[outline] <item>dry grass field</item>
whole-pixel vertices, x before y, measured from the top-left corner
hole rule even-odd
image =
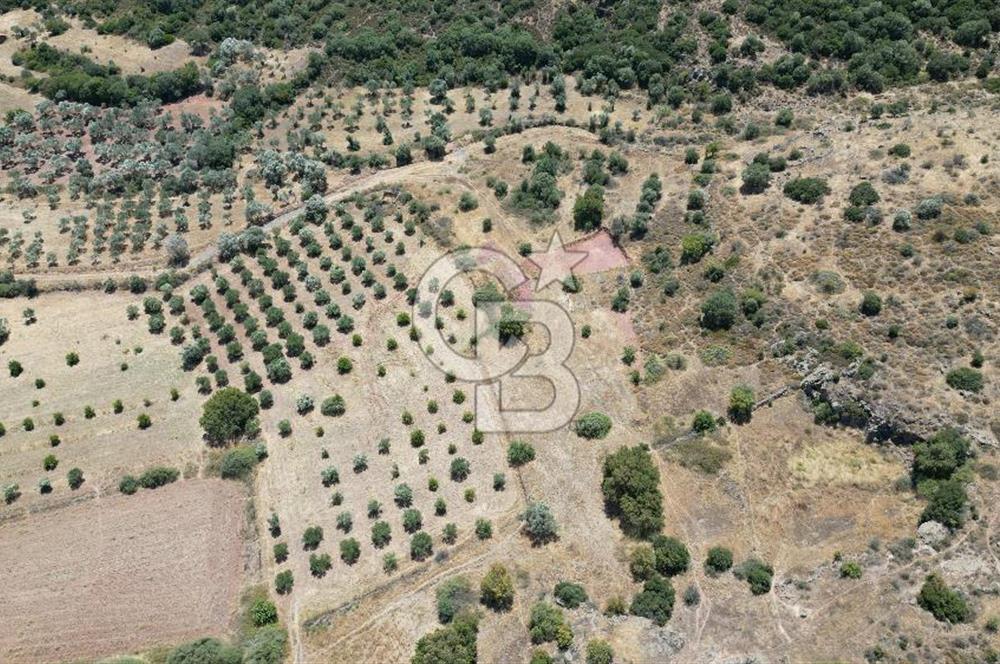
[[[34,487],[44,474],[41,459],[50,452],[59,456],[60,466],[50,476],[57,492],[66,491],[66,470],[75,467],[83,468],[86,480],[78,493],[97,494],[113,491],[122,475],[167,462],[182,468],[199,465],[202,454],[198,424],[199,396],[178,366],[177,351],[165,337],[153,337],[126,317],[126,308],[134,299],[121,295],[53,293],[32,304],[38,321],[27,327],[20,322],[22,311],[10,299],[3,302],[1,315],[19,326],[0,352],[5,371],[0,380],[5,397],[0,416],[7,430],[0,448],[1,484],[20,483],[25,498],[7,511],[47,500]],[[25,373],[13,379],[5,369],[10,360],[20,362]],[[144,412],[154,421],[151,429],[139,430],[136,418]],[[76,352],[80,363],[70,368],[64,356]],[[171,401],[169,390],[175,386],[180,394],[178,401]],[[114,413],[114,401],[122,401],[122,413]],[[59,445],[52,448],[50,436],[59,436]],[[84,411],[90,405],[95,416],[88,419]],[[34,428],[25,430],[24,419],[31,419]],[[64,424],[55,424],[55,414],[62,414]],[[44,381],[44,388],[35,388],[36,379]]]

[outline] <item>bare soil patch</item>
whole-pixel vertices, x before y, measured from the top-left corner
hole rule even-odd
[[[206,634],[225,635],[238,602],[242,565],[243,491],[238,484],[212,480],[183,482],[132,496],[115,495],[4,523],[0,528],[0,564],[5,576],[4,602],[0,603],[0,658],[7,663],[68,661],[84,657],[97,657],[174,643]]]

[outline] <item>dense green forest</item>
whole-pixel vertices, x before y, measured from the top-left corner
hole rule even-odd
[[[265,47],[322,46],[323,57],[312,62],[314,79],[324,67],[330,76],[354,85],[372,81],[425,85],[438,78],[450,85],[475,84],[493,88],[505,86],[510,77],[532,72],[576,72],[583,93],[613,95],[623,89],[646,89],[653,103],[681,104],[697,87],[702,98],[706,79],[720,90],[743,94],[763,84],[815,94],[839,93],[853,87],[877,93],[889,86],[929,79],[943,81],[974,74],[985,79],[994,67],[995,34],[1000,28],[1000,5],[993,0],[749,0],[726,0],[713,12],[700,3],[651,0],[594,1],[566,4],[554,11],[546,0],[519,0],[512,2],[406,0],[394,3],[251,0],[236,4],[214,0],[160,0],[156,2],[75,0],[63,7],[100,32],[126,35],[156,48],[183,37],[196,53],[211,53],[224,38],[244,39]],[[56,82],[73,88],[72,98],[85,98],[95,76],[104,79],[109,104],[144,92],[164,99],[186,95],[182,90],[165,96],[160,83],[122,80],[113,73],[88,71],[87,63],[78,63],[73,72],[63,71]],[[766,39],[783,46],[779,53],[765,58]],[[34,2],[37,9],[50,16],[55,10],[45,2]],[[32,3],[0,0],[0,8]],[[750,35],[735,40],[736,27]]]

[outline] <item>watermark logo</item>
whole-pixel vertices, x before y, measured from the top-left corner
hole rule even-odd
[[[569,313],[558,303],[540,296],[541,290],[572,278],[572,268],[585,259],[586,253],[565,250],[559,235],[555,232],[546,251],[529,257],[540,273],[534,280],[529,277],[517,261],[502,251],[486,247],[467,248],[450,252],[436,260],[426,271],[418,284],[412,320],[419,333],[421,347],[429,361],[442,372],[474,385],[474,412],[477,429],[487,433],[539,433],[558,429],[572,421],[580,405],[580,389],[576,378],[566,365],[575,345],[575,329]],[[481,288],[475,290],[471,318],[473,333],[468,349],[460,351],[450,344],[436,323],[442,312],[442,295],[456,279],[471,290],[473,273],[483,273],[482,283],[499,282],[499,289]]]

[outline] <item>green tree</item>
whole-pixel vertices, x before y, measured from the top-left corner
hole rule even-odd
[[[611,514],[618,517],[623,531],[631,537],[648,538],[659,532],[663,526],[662,494],[659,489],[660,474],[647,446],[622,447],[605,459],[603,466],[602,490],[606,506]]]
[[[633,599],[630,610],[633,615],[649,618],[656,624],[660,626],[665,625],[671,616],[675,600],[675,592],[670,580],[657,575],[645,582],[642,589]]]
[[[202,416],[199,421],[209,442],[215,444],[222,444],[239,439],[256,431],[256,419],[259,409],[257,401],[252,397],[238,388],[227,387],[217,391],[204,403]]]
[[[371,540],[376,549],[384,548],[391,540],[391,527],[389,523],[385,521],[379,521],[372,525],[371,532]]]
[[[273,602],[266,599],[257,599],[251,607],[249,613],[251,620],[256,627],[260,627],[270,624],[277,623],[278,619],[277,609]]]
[[[417,642],[414,655],[411,660],[411,664],[475,664],[478,660],[477,646],[478,620],[474,614],[463,613],[446,626],[439,628],[420,638]]]
[[[721,289],[713,292],[703,303],[701,307],[701,326],[709,330],[727,330],[735,323],[739,310],[737,299],[730,289]]]
[[[276,624],[270,624],[259,629],[243,643],[243,664],[279,664],[285,660],[288,640],[287,633],[284,628]]]
[[[560,605],[570,609],[578,608],[582,604],[587,601],[588,596],[583,586],[571,582],[561,581],[554,586],[553,594],[557,601]]]
[[[412,559],[418,561],[422,561],[431,556],[433,552],[433,544],[430,535],[423,531],[415,533],[411,541],[410,553]]]
[[[562,610],[547,602],[541,601],[534,604],[531,610],[529,624],[529,630],[532,643],[540,643],[555,641],[561,649],[566,649],[571,645],[573,636],[569,626],[566,622]]]
[[[653,548],[647,545],[642,545],[635,548],[630,554],[629,565],[630,572],[634,580],[639,581],[645,581],[652,577],[656,570],[655,565],[655,554]]]
[[[756,558],[749,558],[734,570],[734,574],[737,578],[747,581],[750,587],[752,594],[757,595],[765,594],[769,592],[772,584],[773,570],[771,566]]]
[[[763,193],[770,185],[770,170],[768,165],[755,162],[749,165],[742,173],[742,192],[746,194],[756,194]]]
[[[733,566],[733,555],[731,550],[720,546],[716,546],[709,549],[706,557],[705,566],[706,571],[711,575],[717,575],[727,571]]]
[[[476,597],[468,580],[462,576],[457,576],[446,580],[435,590],[438,619],[441,623],[447,624],[452,621],[458,614],[475,605]]]
[[[739,385],[731,389],[728,413],[731,420],[736,423],[741,424],[749,422],[751,418],[755,400],[754,392],[749,386],[743,385]]]
[[[926,578],[917,598],[918,605],[929,612],[939,621],[953,623],[967,622],[971,616],[971,611],[963,597],[956,591],[948,587],[944,580],[938,574],[930,574]]]
[[[350,566],[356,563],[360,556],[360,547],[359,543],[354,537],[343,539],[339,544],[340,556],[343,561]]]
[[[944,429],[927,441],[916,443],[913,447],[913,460],[911,472],[913,483],[917,485],[926,480],[942,480],[949,479],[970,458],[971,450],[969,442],[954,429]]]
[[[320,411],[324,416],[336,417],[343,415],[346,411],[346,404],[344,398],[337,394],[336,394],[323,400]]]
[[[248,446],[241,446],[227,451],[220,462],[219,466],[220,476],[224,479],[243,479],[249,476],[257,464],[258,459],[256,450]]]
[[[314,554],[316,553],[310,555],[309,562],[310,572],[314,577],[321,578],[326,575],[332,565],[330,555],[325,553],[321,554]]]
[[[690,561],[690,555],[686,547],[678,538],[660,535],[652,539],[656,570],[662,575],[671,577],[687,571]]]
[[[482,579],[480,586],[480,597],[483,604],[496,611],[505,611],[510,609],[513,604],[515,592],[513,579],[506,567],[498,563],[494,563]]]
[[[84,482],[84,476],[82,470],[79,468],[75,467],[70,469],[67,475],[68,484],[72,490],[78,489]]]
[[[532,445],[526,442],[519,440],[514,440],[509,444],[507,452],[507,458],[508,464],[512,467],[520,467],[535,459],[535,451]]]
[[[953,478],[936,482],[930,490],[928,502],[920,518],[921,523],[928,521],[936,521],[955,531],[963,525],[965,516],[965,507],[968,500],[966,489],[962,481]]]
[[[576,199],[573,210],[574,226],[577,230],[589,231],[599,228],[604,215],[604,188],[599,185],[591,185],[585,190],[584,194]]]
[[[291,592],[294,584],[294,580],[293,573],[289,570],[285,570],[278,573],[275,578],[275,589],[277,593],[283,595]]]
[[[306,550],[315,550],[323,540],[324,536],[323,528],[319,526],[310,526],[305,529],[302,538],[303,548]]]
[[[544,502],[530,502],[522,516],[524,531],[532,542],[537,545],[546,543],[556,538],[558,533],[558,527],[555,519],[549,507]]]

